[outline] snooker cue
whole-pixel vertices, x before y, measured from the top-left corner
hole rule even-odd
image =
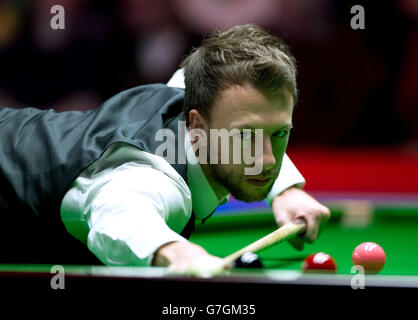
[[[255,253],[268,248],[279,243],[289,239],[304,231],[306,227],[306,223],[302,220],[297,221],[286,224],[267,235],[254,242],[239,250],[229,255],[223,259],[223,265],[225,266],[232,263],[246,252],[251,252]]]

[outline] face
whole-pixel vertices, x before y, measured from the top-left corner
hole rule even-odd
[[[225,191],[231,193],[233,197],[239,200],[249,202],[262,200],[266,197],[279,173],[284,153],[287,146],[290,130],[292,126],[293,98],[288,90],[282,89],[275,98],[268,98],[250,84],[231,86],[221,92],[215,100],[211,112],[211,117],[209,122],[202,118],[197,110],[191,110],[189,115],[190,129],[197,128],[202,129],[206,132],[208,139],[208,155],[207,164],[201,164],[203,171],[216,192]],[[229,163],[222,163],[221,139],[217,137],[211,138],[210,129],[225,129],[231,133],[229,141]],[[241,162],[233,161],[234,146],[233,148],[234,138],[241,139]],[[251,145],[252,153],[252,164],[244,160],[244,145]],[[260,169],[256,175],[249,175],[247,169],[256,167],[257,165]],[[217,161],[210,161],[210,154],[217,150]],[[262,152],[254,152],[256,146],[262,147]],[[259,136],[254,135],[258,131]]]

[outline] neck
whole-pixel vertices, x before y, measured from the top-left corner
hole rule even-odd
[[[224,197],[228,195],[229,191],[221,184],[217,181],[214,177],[213,171],[209,164],[200,164],[201,167],[204,174],[210,185],[214,191],[219,201]],[[197,143],[197,140],[193,141],[192,140],[190,141],[191,145]],[[195,151],[195,155],[198,160],[198,155],[197,151],[200,149],[196,149]]]

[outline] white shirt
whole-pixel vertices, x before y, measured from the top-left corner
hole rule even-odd
[[[187,153],[188,163],[197,163],[187,165],[188,185],[166,160],[161,157],[148,153],[124,143],[117,143],[110,146],[102,156],[90,166],[76,179],[63,199],[61,207],[61,217],[68,232],[81,241],[87,244],[88,248],[106,265],[150,265],[155,251],[164,244],[173,241],[188,241],[179,235],[186,225],[193,209],[197,220],[207,218],[217,206],[226,202],[227,198],[219,200],[210,185],[196,159],[191,161],[192,153]],[[289,187],[295,185],[303,185],[304,179],[293,165],[289,158],[285,156],[280,174],[266,200],[270,203],[274,197]]]
[[[63,198],[61,206],[61,218],[68,232],[81,241],[106,265],[150,265],[155,251],[164,244],[174,241],[188,241],[180,234],[186,225],[193,211],[197,220],[206,219],[219,205],[228,202],[228,196],[219,200],[205,176],[193,152],[187,152],[191,146],[188,132],[185,137],[185,148],[187,160],[187,183],[164,158],[144,151],[125,143],[112,144],[101,157],[80,174]],[[273,198],[291,186],[303,186],[305,180],[287,156],[283,158],[282,169],[266,200],[270,205]]]

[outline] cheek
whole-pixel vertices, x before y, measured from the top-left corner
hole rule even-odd
[[[283,157],[287,147],[288,142],[288,138],[284,139],[282,139],[272,144],[273,152],[275,158],[278,164],[281,164]]]
[[[224,177],[228,177],[229,181],[234,183],[235,184],[239,184],[241,180],[245,179],[245,177],[244,170],[245,166],[240,164],[218,164],[217,166],[216,164],[217,170],[217,171],[221,173]]]

